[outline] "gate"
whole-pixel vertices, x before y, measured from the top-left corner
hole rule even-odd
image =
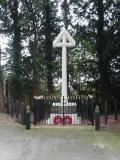
[[[58,97],[35,97],[34,99],[33,106],[34,120],[34,124],[55,125],[75,125],[88,124],[93,125],[94,123],[94,99],[89,97],[90,96],[82,96],[78,97],[70,97],[67,99],[66,100],[63,96],[62,98]]]

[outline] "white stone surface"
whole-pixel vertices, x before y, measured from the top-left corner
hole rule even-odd
[[[66,116],[68,116],[72,118],[72,123],[73,125],[76,124],[74,125],[81,124],[81,117],[78,117],[77,114],[64,114],[64,118]],[[50,113],[50,117],[47,121],[46,119],[46,124],[54,124],[54,118],[57,116],[59,116],[63,118],[63,114],[53,114],[55,113],[51,114]]]
[[[67,100],[68,97],[67,92],[67,48],[70,47],[74,47],[76,42],[75,41],[66,29],[64,28],[56,38],[53,42],[53,47],[61,47],[62,49],[62,93],[61,97],[65,96],[63,97]]]
[[[64,107],[69,106],[73,106],[73,107],[77,105],[75,104],[77,103],[73,102],[64,101]],[[62,99],[60,103],[53,103],[53,106],[59,106],[63,107],[63,104]]]

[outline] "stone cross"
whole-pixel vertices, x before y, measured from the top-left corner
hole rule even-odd
[[[61,98],[63,98],[63,95],[66,101],[68,97],[67,88],[67,48],[70,47],[74,47],[76,42],[75,41],[66,29],[64,28],[59,34],[53,42],[53,46],[54,48],[61,47],[62,49],[62,93],[61,97],[62,96]]]

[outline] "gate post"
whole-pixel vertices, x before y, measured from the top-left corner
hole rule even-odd
[[[28,105],[26,108],[26,130],[30,130],[30,107]]]
[[[95,111],[95,129],[96,131],[100,130],[100,113],[99,106],[97,104]]]

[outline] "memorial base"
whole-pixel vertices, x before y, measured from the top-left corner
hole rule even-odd
[[[57,107],[64,106],[76,106],[76,104],[77,103],[73,102],[64,101],[64,104],[61,100],[61,102],[57,103],[59,102],[55,103],[53,103],[53,106],[59,106]]]
[[[77,125],[81,124],[81,117],[78,117],[77,114],[63,114],[65,115],[61,114],[56,114],[52,113],[51,112],[50,117],[47,121],[46,123],[48,124],[59,125]]]
[[[50,117],[47,121],[48,124],[63,125],[81,124],[81,117],[78,117],[77,113],[77,109],[76,105],[77,106],[75,102],[72,102],[64,101],[64,104],[61,99],[61,102],[57,102],[52,104],[52,108],[51,112]]]

